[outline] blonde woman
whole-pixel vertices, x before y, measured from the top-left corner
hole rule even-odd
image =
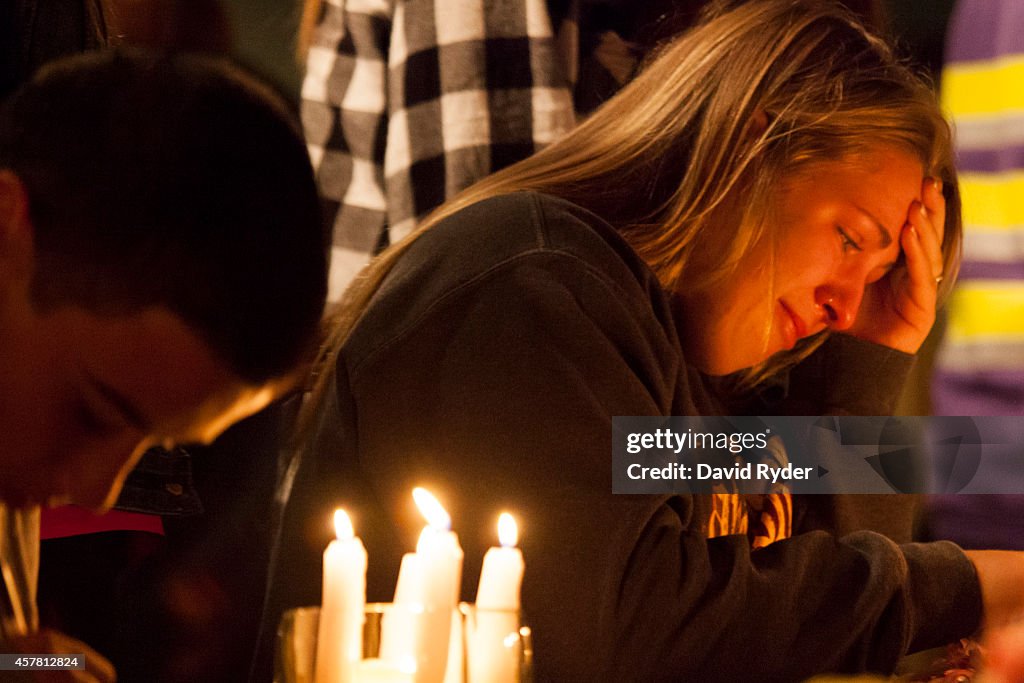
[[[970,635],[984,618],[998,622],[1019,605],[1024,569],[1018,555],[966,554],[952,544],[899,545],[879,533],[856,531],[873,512],[847,500],[830,508],[781,495],[751,507],[726,496],[612,496],[609,457],[612,415],[727,415],[741,395],[723,391],[725,375],[734,391],[772,387],[777,400],[754,413],[886,415],[955,275],[960,236],[959,209],[948,131],[928,87],[895,61],[887,47],[829,2],[753,1],[714,16],[663,49],[636,80],[571,134],[537,155],[482,181],[436,212],[417,233],[369,266],[335,319],[327,356],[305,423],[304,443],[284,482],[285,509],[267,623],[275,623],[281,606],[317,603],[319,562],[330,508],[339,503],[351,509],[370,552],[369,598],[390,600],[401,552],[412,547],[422,522],[408,499],[412,486],[430,487],[446,502],[466,550],[464,597],[471,600],[483,550],[494,543],[494,520],[502,508],[518,513],[527,565],[522,602],[535,635],[537,681],[800,680],[820,671],[891,671],[902,654]],[[769,512],[773,535],[760,535]]]

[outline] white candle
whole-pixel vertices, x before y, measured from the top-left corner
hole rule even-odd
[[[423,574],[419,556],[415,553],[406,553],[402,559],[392,606],[381,615],[381,631],[380,658],[397,669],[414,673],[416,669],[416,649],[417,625],[423,610]]]
[[[417,505],[428,523],[421,533],[417,546],[417,553],[422,574],[421,584],[423,612],[417,638],[417,683],[440,683],[444,681],[448,657],[453,614],[457,605],[460,589],[463,554],[456,534],[450,530],[451,518],[434,496],[422,488],[417,488],[412,492]]]
[[[518,680],[519,646],[518,631],[519,623],[520,591],[524,570],[524,561],[521,551],[517,548],[518,530],[514,519],[508,512],[499,516],[498,528],[501,547],[492,547],[485,553],[477,596],[475,618],[469,634],[469,662],[470,680],[474,683],[514,683]]]
[[[316,683],[353,683],[356,679],[355,670],[362,656],[362,633],[365,605],[365,587],[367,563],[367,553],[360,539],[355,536],[351,522],[345,512],[339,508],[334,517],[337,539],[329,544],[324,553],[323,568],[323,594],[318,631],[315,676]]]
[[[463,627],[461,615],[457,608],[452,611],[451,627],[444,683],[465,683],[464,675],[463,641]]]
[[[516,547],[518,539],[518,527],[511,513],[502,513],[499,518],[498,527],[499,541],[502,547],[492,547],[485,553],[476,601],[477,609],[519,610],[520,606],[520,592],[524,569],[524,562],[521,550]]]
[[[401,666],[383,659],[370,658],[359,662],[357,673],[357,683],[414,683],[414,672],[405,669]]]

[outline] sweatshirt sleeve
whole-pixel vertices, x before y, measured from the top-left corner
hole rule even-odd
[[[759,414],[790,415],[890,415],[914,365],[915,356],[849,335],[836,333],[828,336],[819,348],[801,363],[779,378],[752,400],[746,409]]]
[[[891,673],[900,657],[911,651],[937,646],[969,635],[978,624],[980,598],[973,567],[956,545],[949,543],[897,545],[880,534],[862,530],[840,539],[825,531],[807,532],[752,552],[745,537],[728,536],[707,540],[688,523],[687,499],[675,499],[653,507],[636,536],[632,553],[622,572],[624,591],[619,593],[615,623],[619,656],[611,665],[614,679],[625,680],[631,671],[644,671],[635,680],[796,681],[827,671]]]
[[[522,606],[534,634],[537,681],[797,680],[825,670],[889,670],[912,643],[965,635],[977,625],[977,587],[969,561],[953,546],[939,544],[901,548],[879,534],[861,533],[840,541],[825,532],[808,533],[752,553],[745,537],[704,538],[700,498],[611,495],[611,420],[614,415],[669,415],[677,406],[686,373],[656,314],[638,304],[638,289],[609,278],[591,262],[568,252],[544,250],[514,255],[439,296],[410,316],[397,310],[393,333],[366,343],[346,360],[356,412],[355,432],[360,464],[408,548],[419,526],[407,496],[413,485],[430,487],[446,503],[465,550],[463,599],[473,600],[482,554],[493,543],[497,513],[508,509],[519,518],[526,568]]]

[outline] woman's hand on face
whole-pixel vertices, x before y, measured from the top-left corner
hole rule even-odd
[[[884,277],[866,287],[856,321],[848,330],[848,334],[911,354],[916,353],[930,332],[936,317],[937,290],[943,271],[943,256],[941,248],[945,226],[945,201],[942,195],[940,181],[927,177],[922,186],[922,201],[912,203],[900,235],[903,263]]]

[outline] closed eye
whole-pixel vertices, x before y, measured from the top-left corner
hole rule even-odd
[[[837,230],[841,238],[844,253],[853,250],[859,252],[864,251],[860,244],[855,241],[841,226],[837,226]]]
[[[86,433],[92,436],[103,437],[114,434],[128,425],[108,407],[99,408],[87,398],[81,398],[76,405],[76,413],[78,422]]]

